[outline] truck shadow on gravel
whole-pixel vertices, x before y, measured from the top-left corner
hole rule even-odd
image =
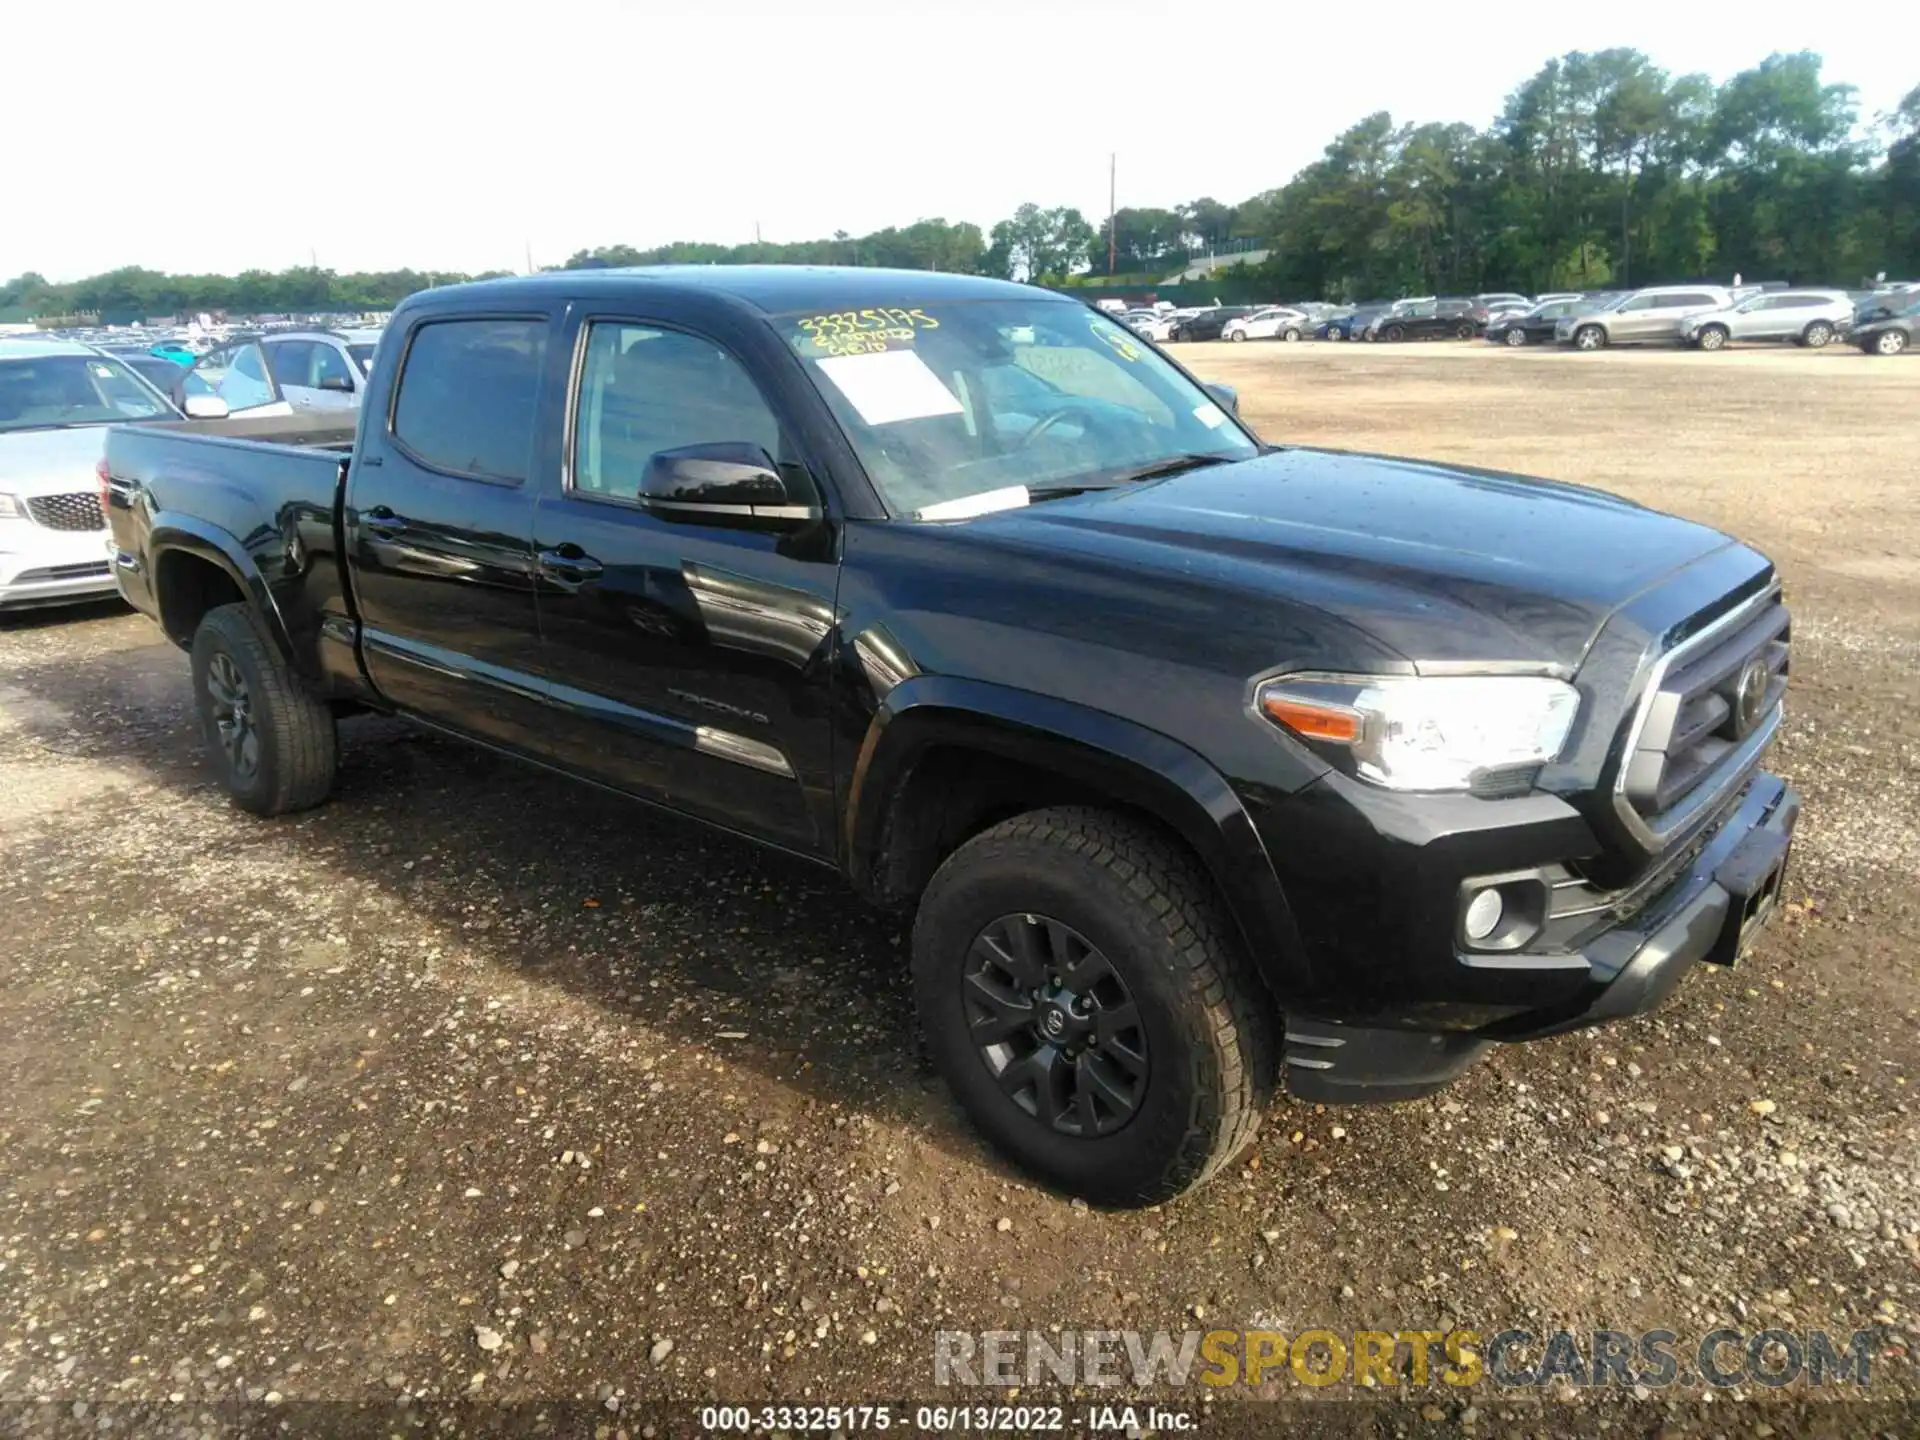
[[[17,668],[8,683],[29,701],[13,710],[14,733],[62,755],[107,764],[209,806],[234,831],[215,850],[267,841],[324,884],[327,876],[378,887],[427,934],[449,937],[486,962],[590,1001],[621,1022],[635,1022],[823,1102],[915,1127],[941,1148],[1012,1176],[975,1139],[921,1052],[907,975],[906,920],[868,906],[833,873],[564,777],[379,716],[341,722],[341,768],[331,800],[313,812],[259,821],[229,807],[202,756],[184,654],[155,645]],[[112,825],[111,809],[80,823]]]

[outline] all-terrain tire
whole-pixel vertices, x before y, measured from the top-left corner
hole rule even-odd
[[[1051,1185],[1103,1205],[1143,1205],[1170,1199],[1207,1179],[1252,1141],[1274,1083],[1275,1012],[1207,875],[1182,847],[1144,823],[1088,806],[1030,811],[989,829],[958,848],[940,867],[922,895],[914,927],[912,963],[916,1005],[930,1051],[957,1100],[989,1141],[1016,1163]],[[1089,1136],[1062,1133],[1008,1095],[977,1039],[962,988],[983,936],[995,924],[1050,922],[1070,928],[1098,950],[1123,983],[1139,1020],[1148,1065],[1137,1107],[1117,1131]]]
[[[203,617],[192,639],[191,658],[195,707],[216,773],[236,805],[257,815],[272,816],[313,807],[327,798],[337,769],[337,735],[332,711],[305,690],[260,630],[248,605],[236,603],[213,608]],[[234,696],[237,692],[246,729],[235,743]]]

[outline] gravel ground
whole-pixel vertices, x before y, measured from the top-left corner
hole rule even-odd
[[[1776,757],[1808,801],[1781,919],[1738,971],[1700,971],[1653,1017],[1496,1054],[1447,1093],[1419,1103],[1335,1112],[1281,1098],[1243,1161],[1199,1195],[1154,1211],[1103,1214],[1030,1187],[980,1147],[918,1055],[897,920],[861,908],[832,877],[380,718],[349,722],[337,797],[315,813],[264,823],[227,807],[198,756],[183,660],[146,620],[109,605],[0,620],[0,1430],[310,1432],[434,1423],[671,1435],[696,1428],[695,1401],[978,1400],[930,1383],[937,1329],[1475,1329],[1872,1330],[1875,1404],[1755,1386],[1631,1396],[1407,1387],[1402,1405],[1284,1382],[1211,1407],[1202,1431],[1388,1434],[1914,1433],[1910,1340],[1920,1302],[1920,1148],[1913,1123],[1920,851],[1920,538],[1911,435],[1920,364],[1836,354],[1567,356],[1431,347],[1192,346],[1190,364],[1242,387],[1243,409],[1266,436],[1471,461],[1595,483],[1735,530],[1780,560],[1797,613],[1792,721]],[[1152,1398],[1197,1410],[1200,1387]]]

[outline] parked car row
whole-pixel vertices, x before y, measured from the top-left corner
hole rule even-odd
[[[1139,334],[1158,342],[1270,339],[1393,343],[1429,339],[1484,339],[1512,348],[1555,343],[1586,352],[1617,345],[1679,344],[1710,352],[1737,342],[1793,343],[1817,349],[1843,339],[1873,354],[1897,354],[1911,346],[1920,285],[1889,285],[1870,291],[1780,286],[1688,284],[1625,291],[1553,292],[1530,298],[1515,292],[1487,292],[1470,296],[1422,296],[1336,307],[1310,304],[1131,312],[1122,318]]]
[[[1587,352],[1622,344],[1678,345],[1712,353],[1734,342],[1790,343],[1817,350],[1843,338],[1869,353],[1898,354],[1911,342],[1914,313],[1920,309],[1920,290],[1853,292],[1828,288],[1741,290],[1711,286],[1670,286],[1592,297],[1552,309],[1551,341]],[[1498,338],[1509,344],[1522,344],[1537,334],[1545,340],[1545,314],[1528,317],[1525,326],[1508,327]]]

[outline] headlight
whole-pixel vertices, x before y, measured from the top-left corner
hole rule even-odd
[[[1539,766],[1557,757],[1579,711],[1579,692],[1563,681],[1541,676],[1353,676],[1305,674],[1268,681],[1257,688],[1256,703],[1264,715],[1306,740],[1347,750],[1359,777],[1397,791],[1468,791],[1499,773]]]
[[[0,492],[0,518],[25,518],[26,514],[23,502],[15,495],[5,492]]]

